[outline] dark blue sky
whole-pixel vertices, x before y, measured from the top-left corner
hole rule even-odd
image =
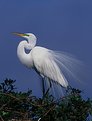
[[[37,45],[43,46],[51,49],[56,50],[65,51],[77,56],[79,59],[84,61],[85,65],[89,66],[88,67],[87,74],[85,72],[85,78],[83,84],[76,84],[76,87],[80,88],[84,91],[86,95],[91,97],[92,95],[91,93],[92,89],[92,82],[91,78],[92,78],[91,74],[92,70],[92,17],[92,0],[6,0],[0,0],[0,79],[1,81],[7,77],[8,78],[16,79],[17,80],[16,85],[20,90],[26,90],[29,88],[33,89],[33,93],[37,95],[39,95],[41,91],[39,82],[40,83],[38,75],[32,70],[31,71],[24,67],[19,61],[17,57],[16,51],[18,43],[23,39],[21,38],[16,37],[10,33],[13,32],[30,32],[34,33],[37,37],[38,38]]]

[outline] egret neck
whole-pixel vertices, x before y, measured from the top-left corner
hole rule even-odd
[[[23,64],[28,67],[32,67],[33,65],[32,55],[28,53],[28,55],[25,51],[25,49],[27,49],[31,51],[32,47],[33,49],[33,44],[31,47],[31,43],[30,43],[25,40],[23,41],[21,41],[18,46],[17,49],[17,53],[18,57],[22,64]],[[35,46],[35,45],[34,44],[34,46]],[[30,62],[31,62],[31,63],[30,64]]]

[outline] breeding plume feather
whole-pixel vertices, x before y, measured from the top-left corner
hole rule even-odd
[[[63,87],[67,88],[67,87],[69,84],[67,77],[67,75],[72,76],[70,77],[75,77],[75,72],[74,74],[75,69],[75,65],[77,68],[77,65],[81,62],[77,60],[70,55],[60,51],[54,51],[43,47],[37,46],[36,47],[36,43],[37,39],[35,35],[31,33],[23,33],[25,34],[19,33],[13,33],[24,38],[26,39],[22,41],[21,41],[18,46],[17,51],[17,53],[18,57],[22,64],[24,64],[26,67],[35,69],[38,74],[44,79],[42,80],[48,81],[49,79],[49,82],[54,83],[55,83],[62,86]],[[25,48],[26,49],[30,50],[30,52],[28,53],[25,52]]]

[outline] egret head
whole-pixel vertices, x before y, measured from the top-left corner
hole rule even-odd
[[[15,32],[12,34],[18,35],[16,36],[20,36],[24,38],[30,40],[28,39],[33,40],[37,40],[36,36],[34,34],[30,33],[19,33]]]

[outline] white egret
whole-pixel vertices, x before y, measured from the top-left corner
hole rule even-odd
[[[73,76],[74,69],[73,69],[75,65],[74,64],[78,62],[75,58],[71,58],[73,57],[62,52],[54,51],[43,47],[37,46],[36,47],[36,43],[37,39],[35,35],[31,33],[13,33],[15,34],[22,37],[26,39],[26,40],[21,41],[18,46],[17,49],[17,53],[18,57],[22,64],[23,64],[29,68],[32,68],[36,70],[43,79],[46,78],[44,79],[48,80],[52,82],[55,82],[63,87],[67,88],[68,84],[68,78],[67,80],[64,74],[65,72],[68,76],[68,74]],[[25,48],[26,49],[30,50],[30,52],[28,53],[25,52]]]

